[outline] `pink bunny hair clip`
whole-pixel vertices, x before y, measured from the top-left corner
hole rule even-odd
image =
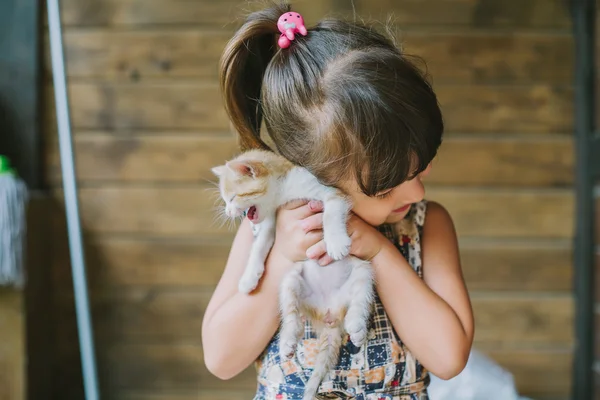
[[[299,13],[295,12],[288,12],[281,15],[278,21],[277,26],[280,32],[282,33],[278,41],[279,46],[282,48],[286,48],[290,46],[291,42],[295,37],[295,33],[299,33],[304,36],[308,35],[307,34],[307,30],[304,24],[303,17]]]

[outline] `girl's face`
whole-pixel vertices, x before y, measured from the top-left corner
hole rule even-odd
[[[351,197],[353,202],[353,212],[370,225],[377,226],[386,223],[393,223],[398,222],[403,219],[410,210],[412,204],[421,201],[424,197],[425,191],[421,179],[427,176],[431,169],[431,163],[427,168],[413,179],[406,181],[392,189],[384,191],[374,197],[370,197],[361,192],[355,180],[343,184],[342,187]]]

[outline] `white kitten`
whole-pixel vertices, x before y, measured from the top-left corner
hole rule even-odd
[[[346,224],[351,205],[347,197],[337,189],[323,185],[305,169],[295,166],[282,157],[265,150],[251,150],[212,170],[219,178],[219,189],[225,204],[225,212],[229,218],[239,217],[245,213],[254,226],[256,235],[245,270],[239,282],[239,292],[248,293],[255,289],[264,272],[265,260],[275,240],[275,221],[277,208],[295,199],[318,200],[323,202],[323,230],[327,253],[336,261],[323,268],[314,259],[297,263],[281,282],[279,300],[282,319],[279,336],[280,355],[283,360],[292,356],[304,332],[303,316],[310,320],[318,335],[318,353],[313,372],[306,386],[304,400],[313,399],[322,380],[338,361],[340,347],[345,333],[350,334],[350,339],[357,347],[365,343],[373,296],[373,276],[370,263],[349,255],[351,240],[347,233]]]

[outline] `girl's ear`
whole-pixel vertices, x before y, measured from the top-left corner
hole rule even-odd
[[[254,178],[262,176],[266,173],[266,169],[263,164],[257,161],[246,160],[248,161],[227,161],[226,166],[234,172],[240,175]]]
[[[219,177],[223,174],[226,167],[224,165],[220,165],[220,166],[213,167],[211,170],[213,174]]]

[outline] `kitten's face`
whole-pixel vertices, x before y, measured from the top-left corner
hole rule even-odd
[[[225,212],[228,217],[235,218],[242,216],[246,212],[249,220],[254,223],[260,223],[264,219],[263,206],[265,201],[268,188],[268,172],[265,166],[261,162],[253,160],[235,160],[230,161],[223,165],[213,168],[212,171],[219,179],[219,188],[221,196],[225,203]]]

